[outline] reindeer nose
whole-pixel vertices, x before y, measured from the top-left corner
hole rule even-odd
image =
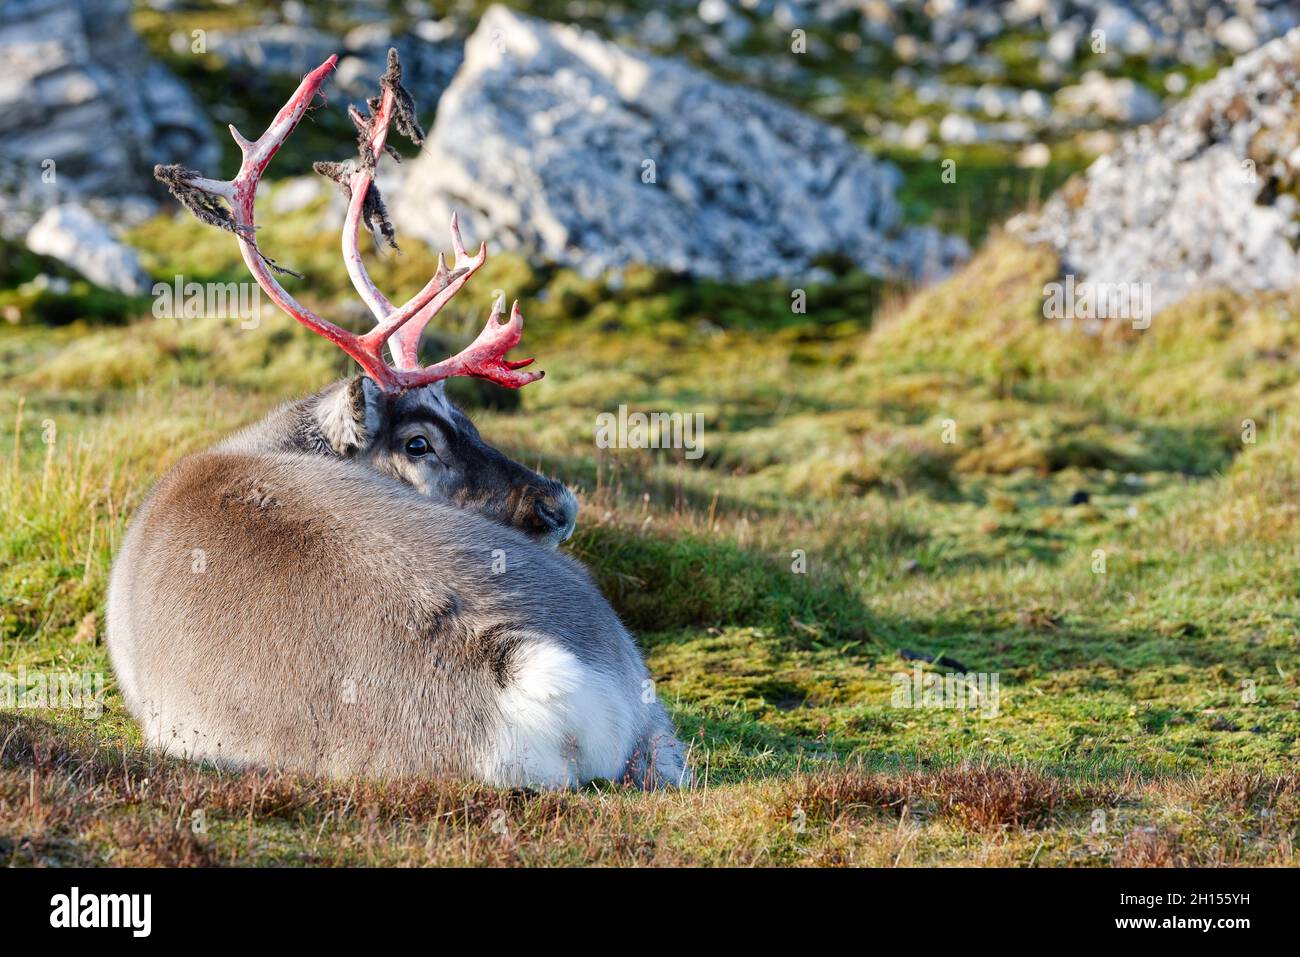
[[[560,493],[537,499],[534,508],[537,519],[554,533],[557,544],[568,539],[574,530],[578,508],[578,504],[574,496],[567,488],[561,487]]]

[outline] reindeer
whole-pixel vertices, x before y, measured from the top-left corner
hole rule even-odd
[[[440,255],[434,277],[412,300],[395,307],[370,281],[357,246],[360,226],[393,245],[392,230],[373,178],[391,123],[418,145],[423,138],[392,50],[379,97],[350,112],[359,132],[360,158],[351,164],[317,164],[349,197],[342,247],[349,277],[377,321],[364,335],[350,332],[313,313],[285,291],[272,273],[287,271],[260,252],[253,205],[260,177],[335,66],[334,56],[308,75],[259,140],[249,141],[230,127],[244,158],[233,181],[215,181],[180,167],[159,167],[154,172],[201,220],[233,232],[251,275],[280,309],[354,358],[365,374],[329,386],[179,464],[160,480],[135,515],[114,565],[108,597],[108,645],[119,686],[148,743],[168,753],[229,767],[268,766],[328,777],[453,776],[504,786],[572,787],[596,778],[627,780],[643,787],[682,785],[688,778],[683,752],[634,641],[580,564],[555,548],[573,531],[578,503],[567,488],[510,460],[487,443],[443,392],[447,378],[472,375],[516,389],[542,376],[505,357],[521,338],[522,318],[515,302],[505,323],[499,298],[481,334],[461,353],[421,368],[420,332],[486,260],[486,244],[470,256],[452,216],[453,268]]]

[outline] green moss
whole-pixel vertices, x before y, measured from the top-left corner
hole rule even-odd
[[[1094,335],[1044,319],[1043,289],[1059,272],[1051,254],[997,236],[952,280],[915,292],[867,278],[830,259],[799,313],[786,284],[694,282],[642,267],[595,279],[498,253],[438,324],[428,355],[466,343],[484,322],[494,288],[521,299],[527,322],[523,347],[549,375],[517,394],[456,382],[486,439],[578,487],[583,505],[573,549],[646,648],[651,672],[691,747],[702,789],[678,804],[604,788],[558,797],[476,793],[413,809],[403,792],[371,795],[396,824],[379,835],[350,804],[310,783],[279,784],[292,811],[216,812],[212,854],[263,863],[966,862],[976,853],[1007,863],[1091,864],[1134,860],[1122,834],[1154,826],[1173,861],[1204,862],[1232,847],[1231,863],[1294,863],[1294,762],[1300,727],[1296,624],[1300,619],[1300,514],[1295,505],[1297,403],[1300,293],[1203,293],[1161,313],[1146,331],[1111,323]],[[149,484],[178,458],[351,369],[339,352],[268,307],[251,329],[233,319],[155,320],[147,303],[124,302],[116,314],[76,287],[65,312],[0,326],[0,659],[7,666],[110,670],[103,644],[103,598],[112,557]],[[56,862],[123,862],[122,829],[169,828],[179,805],[115,792],[106,781],[103,806],[87,801],[37,827],[0,800],[0,853],[43,847]],[[267,222],[259,241],[307,277],[286,282],[312,309],[355,329],[367,324],[338,255],[337,225],[320,204]],[[139,756],[139,737],[110,681],[106,718],[20,716],[21,733],[69,750],[59,768],[103,752],[115,762],[154,762],[139,774],[211,797],[244,782]],[[216,282],[246,281],[231,237],[164,215],[131,232],[153,274]],[[935,788],[960,788],[962,777],[913,778],[963,766],[977,783],[1011,771],[1058,783],[1067,797],[1046,817],[989,817],[998,832],[935,801]],[[596,448],[595,415],[621,406],[704,415],[701,452]],[[1001,682],[998,713],[895,705],[898,676],[947,672],[914,656],[947,657]],[[376,283],[400,300],[426,281],[435,252],[407,239],[402,256],[369,256]],[[445,821],[488,812],[508,805],[519,846],[445,839]],[[33,758],[10,746],[0,759],[0,794],[28,795]],[[961,194],[989,189],[1007,169],[993,152],[958,168]],[[1115,835],[1092,836],[1082,794],[1101,781]],[[7,261],[3,297],[53,265],[18,255]],[[941,216],[939,192],[906,194],[916,217]],[[907,801],[918,835],[904,834],[882,793]],[[810,810],[808,837],[788,827],[795,806]]]

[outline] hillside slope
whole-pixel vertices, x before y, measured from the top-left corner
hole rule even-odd
[[[102,639],[104,589],[115,545],[150,484],[172,461],[347,368],[338,353],[277,315],[248,330],[235,321],[137,319],[128,327],[0,328],[0,415],[13,424],[0,494],[0,644],[7,667],[106,674],[105,713],[5,711],[0,723],[0,859],[17,863],[1009,863],[1293,863],[1300,794],[1297,778],[1300,527],[1294,500],[1298,401],[1297,292],[1189,296],[1143,331],[1111,323],[1092,333],[1043,319],[1043,288],[1060,270],[1052,254],[998,238],[950,281],[908,298],[852,274],[808,290],[808,313],[796,316],[779,284],[683,284],[666,275],[632,269],[616,286],[497,255],[448,319],[449,339],[472,334],[498,286],[522,297],[528,349],[548,372],[513,411],[474,409],[486,438],[579,486],[584,504],[573,546],[647,649],[651,670],[692,748],[702,788],[683,797],[630,794],[596,786],[576,795],[507,794],[449,784],[337,785],[188,768],[145,755],[112,683]],[[269,249],[291,248],[312,284],[287,280],[314,308],[343,317],[352,294],[317,206],[270,222],[259,239]],[[704,457],[595,448],[595,415],[618,407],[704,413]],[[161,275],[201,255],[214,278],[239,275],[234,245],[187,220],[163,217],[132,237]],[[997,707],[968,711],[899,705],[898,681],[948,671],[902,654],[950,658],[999,685]],[[428,252],[409,242],[406,257],[376,264],[375,281],[399,297],[423,282]],[[208,830],[199,836],[183,822],[203,808]],[[490,826],[496,809],[506,811],[507,836]]]

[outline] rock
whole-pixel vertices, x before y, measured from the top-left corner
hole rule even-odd
[[[939,137],[945,142],[957,144],[967,144],[997,142],[1023,142],[1031,138],[1031,130],[1025,123],[1014,121],[999,123],[981,123],[961,114],[947,114],[939,125]]]
[[[899,143],[907,149],[918,150],[925,146],[929,141],[930,135],[930,125],[927,120],[918,117],[912,120],[901,132],[899,138]]]
[[[919,277],[940,274],[968,253],[963,242],[930,229],[904,228],[895,194],[898,170],[855,148],[841,132],[753,91],[728,85],[676,61],[630,52],[573,27],[550,24],[494,5],[466,44],[464,64],[442,99],[427,145],[409,170],[400,196],[389,202],[402,230],[445,248],[449,213],[460,211],[466,234],[594,274],[637,261],[702,276],[750,279],[798,275],[819,255],[839,252],[873,275]]]
[[[386,48],[393,43],[392,29],[386,23],[367,23],[353,28],[346,33],[343,38],[344,45],[350,50],[362,50],[379,47]]]
[[[701,0],[698,7],[698,14],[701,21],[710,25],[720,24],[732,16],[732,12],[726,0]]]
[[[1051,161],[1051,151],[1048,145],[1040,142],[1028,145],[1017,154],[1016,163],[1018,167],[1030,169],[1047,167]]]
[[[961,63],[969,59],[975,52],[977,48],[976,38],[970,33],[962,33],[952,42],[942,50],[943,61],[949,64]]]
[[[277,215],[289,215],[307,207],[321,196],[325,181],[318,176],[293,177],[278,185],[272,194],[270,202],[272,212]]]
[[[30,163],[0,154],[0,238],[10,241],[20,241],[46,208],[60,200],[67,191],[59,188],[57,180],[50,182],[43,179],[41,169],[33,167]]]
[[[428,19],[417,22],[412,29],[412,33],[427,43],[434,44],[440,44],[456,39],[458,32],[458,26],[451,18],[439,20]]]
[[[899,34],[894,41],[894,53],[902,63],[911,63],[919,58],[921,48],[917,39],[907,34]]]
[[[462,47],[454,21],[420,20],[409,33],[395,35],[387,22],[375,21],[363,23],[349,30],[342,38],[315,28],[288,24],[272,24],[234,31],[210,31],[207,36],[207,50],[225,62],[276,75],[298,77],[315,68],[333,53],[340,53],[340,64],[334,80],[343,92],[358,101],[373,95],[378,76],[384,72],[388,47],[396,47],[402,59],[403,82],[422,110],[431,111],[461,63]],[[178,34],[174,41],[188,46],[189,34]]]
[[[1153,46],[1152,30],[1137,14],[1126,5],[1114,3],[1106,3],[1101,7],[1092,25],[1092,31],[1100,31],[1104,35],[1108,50],[1113,49],[1127,54],[1139,56],[1147,54]]]
[[[1236,53],[1244,53],[1255,48],[1259,42],[1258,38],[1250,23],[1241,17],[1237,16],[1224,21],[1215,32],[1215,39],[1224,46]]]
[[[864,39],[892,50],[900,62],[930,67],[954,63],[973,66],[997,39],[1013,31],[1042,35],[1043,79],[1050,82],[1062,66],[1073,64],[1080,53],[1091,48],[1095,36],[1105,37],[1105,54],[1138,57],[1165,66],[1203,66],[1223,53],[1240,53],[1300,25],[1300,7],[1292,0],[1035,0],[803,0],[775,3],[767,0],[660,0],[659,10],[691,25],[690,34],[710,30],[725,36],[734,24],[746,22],[746,14],[784,34],[797,27],[808,30],[810,41],[822,30],[858,29]],[[621,35],[635,35],[636,23],[621,23]]]
[[[330,55],[338,51],[342,45],[335,36],[316,28],[286,23],[265,25],[238,31],[209,30],[206,36],[206,50],[228,64],[237,64],[262,73],[301,76],[318,66]],[[171,38],[172,48],[178,52],[188,51],[191,41],[188,32],[180,31]]]
[[[388,35],[387,28],[373,30],[368,34],[355,30],[349,32],[349,37],[359,44],[346,46],[348,59],[360,60],[365,66],[353,82],[340,85],[346,94],[360,100],[373,95],[377,78],[384,72],[388,47],[396,47],[401,57],[404,84],[412,94],[419,109],[426,115],[431,113],[459,67],[463,57],[463,43],[457,34],[449,31],[454,25],[444,19],[434,26],[432,21],[424,21],[425,30],[397,36]],[[368,42],[359,42],[368,37]]]
[[[1064,114],[1079,117],[1095,116],[1105,120],[1130,125],[1149,122],[1159,116],[1162,111],[1161,103],[1155,95],[1129,78],[1109,78],[1097,71],[1088,71],[1080,84],[1063,88],[1055,96],[1056,107]]]
[[[968,116],[950,113],[946,115],[940,123],[938,132],[941,139],[946,142],[962,144],[967,144],[977,142],[980,136],[979,131],[980,124]]]
[[[302,27],[311,26],[311,14],[300,0],[284,0],[280,8],[281,15],[285,22]]]
[[[948,84],[927,78],[915,86],[915,94],[919,102],[926,104],[942,104],[956,111],[967,113],[982,112],[993,118],[1009,117],[1043,122],[1050,118],[1050,106],[1043,94],[1034,90],[1023,90],[986,84],[979,87]],[[910,86],[911,82],[901,81],[899,85]]]
[[[218,153],[209,122],[177,79],[147,56],[130,26],[130,0],[6,0],[0,27],[0,59],[5,65],[0,85],[0,233],[11,239],[25,234],[44,210],[67,200],[112,200],[119,197],[157,194],[151,173],[154,163],[182,161],[198,167],[215,165]]]
[[[1018,100],[1017,107],[1020,114],[1029,118],[1037,120],[1045,120],[1050,116],[1051,108],[1046,96],[1037,90],[1024,90]]]
[[[649,10],[640,24],[639,39],[649,48],[671,49],[677,42],[680,36],[680,27],[675,21],[660,10]]]
[[[1086,153],[1095,156],[1100,156],[1111,152],[1118,148],[1120,141],[1119,135],[1109,130],[1093,130],[1080,135],[1078,142],[1081,149]]]
[[[96,285],[132,295],[144,295],[150,290],[150,279],[141,266],[135,251],[117,240],[108,229],[85,208],[76,204],[64,204],[48,208],[26,236],[27,246],[34,252],[54,258],[73,268]]]
[[[1078,31],[1071,27],[1062,27],[1051,34],[1047,43],[1047,54],[1058,63],[1067,64],[1074,61],[1078,44]]]
[[[1192,93],[1158,122],[1124,134],[1116,151],[1103,156],[1049,201],[1038,218],[1022,218],[1017,230],[1025,239],[1048,243],[1060,253],[1063,271],[1077,282],[1142,284],[1156,312],[1198,288],[1219,286],[1244,291],[1293,288],[1300,283],[1300,256],[1295,252],[1300,234],[1300,175],[1289,160],[1300,147],[1300,33],[1298,29],[1241,58]]]

